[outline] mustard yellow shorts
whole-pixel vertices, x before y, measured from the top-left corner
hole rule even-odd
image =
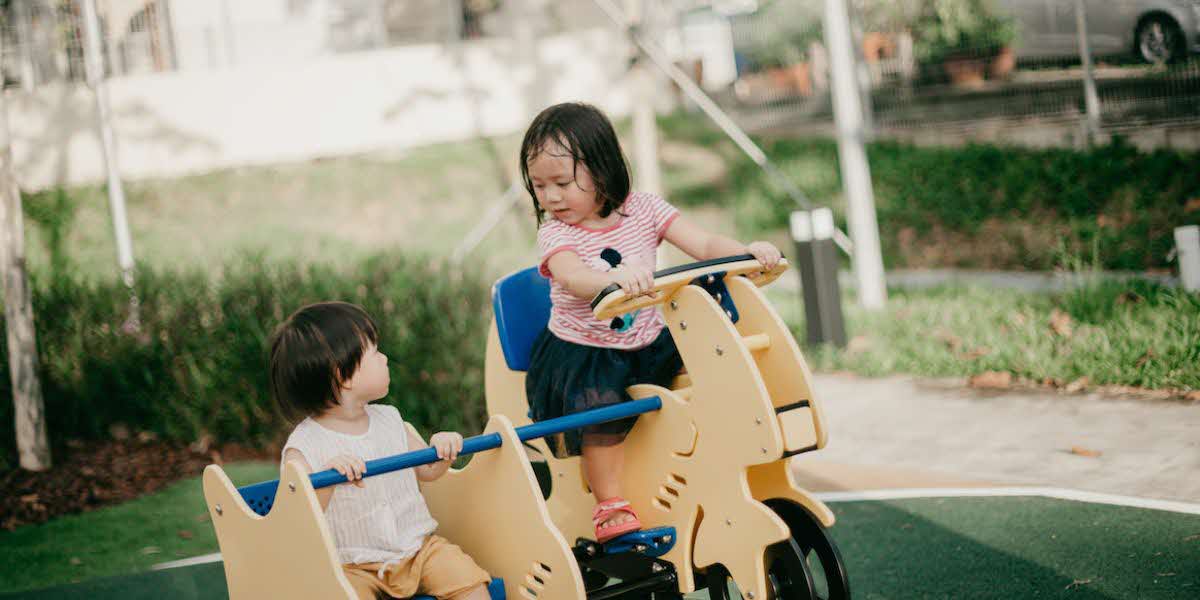
[[[417,594],[431,595],[440,600],[459,600],[476,587],[490,583],[491,577],[457,546],[437,535],[430,535],[415,555],[401,561],[389,564],[382,579],[378,575],[382,563],[344,564],[342,568],[360,600],[375,600],[379,591],[393,598],[408,598]]]

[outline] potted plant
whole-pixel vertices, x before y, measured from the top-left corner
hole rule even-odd
[[[811,86],[806,48],[799,46],[787,33],[777,32],[744,49],[743,53],[750,65],[753,72],[747,79],[746,83],[752,87],[766,86],[770,88],[774,95],[785,94],[811,95]]]
[[[743,79],[735,89],[749,90],[767,88],[770,96],[789,95],[811,96],[813,92],[812,76],[808,53],[810,45],[822,39],[822,21],[819,6],[792,0],[763,2],[759,11],[753,16],[757,24],[753,41],[747,46],[739,49],[742,56],[746,59],[752,73]],[[758,96],[762,94],[747,93],[751,96]]]
[[[1011,52],[1005,55],[1005,48],[1010,49],[1017,36],[1016,22],[1013,18],[997,14],[989,0],[925,0],[912,25],[915,54],[923,64],[940,64],[953,84],[972,87],[982,85],[993,63],[998,62],[993,76],[1008,74],[1013,66]]]

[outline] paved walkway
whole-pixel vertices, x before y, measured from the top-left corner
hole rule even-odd
[[[815,491],[916,487],[951,487],[1024,485],[1058,487],[1136,497],[1200,503],[1200,404],[1042,391],[988,392],[967,388],[961,380],[922,380],[905,377],[870,379],[847,375],[818,375],[814,384],[829,424],[830,438],[827,448],[794,459],[802,484]]]

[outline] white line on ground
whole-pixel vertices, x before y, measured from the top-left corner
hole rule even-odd
[[[162,570],[181,567],[218,562],[222,561],[220,552],[211,554],[153,565],[150,569],[155,570]]]
[[[1124,496],[1067,489],[1044,487],[997,487],[995,488],[922,488],[813,493],[818,499],[828,502],[905,499],[914,498],[1035,496],[1092,503],[1105,504],[1200,515],[1200,504]]]
[[[1009,497],[1032,496],[1148,509],[1200,515],[1200,504],[1142,498],[1047,487],[997,487],[993,488],[921,488],[836,492],[821,492],[812,494],[824,502],[837,502],[952,497]],[[220,552],[206,555],[153,565],[152,570],[160,570],[204,564],[221,561]]]

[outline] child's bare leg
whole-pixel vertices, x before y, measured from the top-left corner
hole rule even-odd
[[[587,482],[598,503],[622,495],[620,483],[623,471],[624,453],[623,444],[605,445],[589,444],[585,441],[582,447],[582,465]],[[615,513],[605,524],[616,525],[632,520],[632,516],[623,511]]]

